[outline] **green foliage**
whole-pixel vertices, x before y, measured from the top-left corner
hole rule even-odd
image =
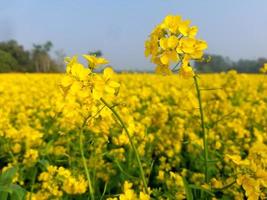
[[[49,72],[51,69],[51,67],[54,63],[49,54],[50,51],[53,46],[52,42],[49,41],[44,44],[33,44],[32,57],[32,61],[35,69],[34,70],[34,71],[39,72]]]
[[[30,56],[30,52],[25,50],[24,50],[23,46],[18,44],[15,40],[9,40],[11,41],[4,42],[0,42],[0,50],[4,51],[4,52],[8,53],[16,60],[16,64],[13,64],[11,69],[9,70],[12,71],[29,71],[30,63],[31,63]],[[2,63],[1,60],[0,63]]]
[[[26,193],[24,189],[17,185],[12,183],[12,179],[13,179],[17,171],[17,167],[13,167],[9,169],[1,174],[0,179],[0,199],[3,200],[23,200],[25,196]]]
[[[53,47],[53,43],[50,41],[48,41],[43,44],[33,44],[33,48],[29,51],[25,50],[23,46],[19,44],[15,40],[6,41],[0,42],[0,73],[3,72],[59,72],[64,71],[64,58],[66,56],[63,50],[58,50],[54,52],[56,56],[54,60],[50,54],[51,50]],[[89,52],[89,54],[94,55],[98,57],[102,56],[102,52],[98,49],[97,51]]]
[[[11,54],[0,49],[0,72],[7,72],[12,71],[14,70],[14,66],[17,66],[17,62],[15,58],[13,58]]]
[[[183,176],[183,181],[186,195],[186,199],[189,200],[193,200],[193,196],[192,191],[188,184],[188,183],[184,177]]]
[[[0,42],[0,72],[37,72],[55,72],[62,71],[62,63],[58,64],[59,62],[54,61],[51,57],[49,53],[53,46],[52,42],[49,41],[43,44],[33,44],[33,49],[30,51],[24,50],[23,46],[19,44],[14,40],[4,42]]]
[[[266,58],[260,58],[256,60],[241,59],[237,61],[233,61],[228,57],[224,57],[220,55],[205,54],[205,61],[201,62],[195,62],[195,68],[200,72],[209,73],[227,71],[233,69],[239,72],[248,73],[258,73],[260,69],[267,60]]]
[[[101,50],[97,50],[97,51],[88,52],[89,55],[96,55],[94,56],[99,57],[103,56],[103,54]]]

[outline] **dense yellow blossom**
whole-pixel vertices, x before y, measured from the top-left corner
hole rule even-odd
[[[207,43],[203,40],[196,39],[195,35],[196,36],[198,29],[196,26],[190,26],[190,20],[184,20],[179,16],[168,15],[159,25],[157,25],[150,35],[148,40],[145,43],[145,55],[151,57],[151,61],[156,65],[156,72],[163,74],[169,74],[174,71],[179,67],[179,73],[184,77],[190,77],[194,76],[194,72],[192,67],[190,65],[190,60],[199,60],[203,57],[203,52],[207,47]],[[171,70],[171,66],[175,65]]]
[[[203,92],[203,101],[208,131],[209,146],[211,153],[211,165],[216,166],[212,168],[213,175],[208,186],[204,185],[204,180],[202,154],[202,145],[197,110],[198,106],[192,79],[185,80],[173,75],[167,77],[149,74],[115,74],[107,67],[104,75],[98,74],[105,83],[113,85],[112,80],[120,84],[120,94],[113,96],[118,91],[109,88],[102,93],[115,107],[119,111],[135,142],[143,164],[146,177],[149,177],[150,194],[146,194],[142,182],[135,180],[138,175],[138,170],[125,132],[106,108],[101,103],[98,98],[94,98],[91,91],[83,91],[84,87],[91,86],[91,79],[89,71],[86,77],[70,73],[66,75],[54,74],[0,74],[1,87],[0,110],[1,174],[15,166],[19,168],[12,180],[12,184],[17,184],[26,189],[29,200],[31,188],[30,184],[36,168],[36,177],[31,197],[36,200],[55,199],[65,198],[69,196],[74,199],[88,199],[88,184],[79,151],[79,139],[77,135],[84,120],[91,116],[86,122],[83,139],[87,165],[93,177],[94,185],[97,197],[101,197],[106,183],[107,187],[104,199],[134,198],[146,200],[150,198],[167,199],[168,195],[180,199],[186,198],[184,179],[190,184],[205,188],[211,191],[215,188],[222,188],[228,185],[220,194],[231,199],[258,198],[265,199],[267,187],[267,150],[266,143],[267,123],[266,119],[267,107],[267,101],[266,97],[267,85],[261,75],[252,75],[238,74],[233,71],[226,73],[207,75],[199,75],[202,89],[214,87],[219,89]],[[68,76],[72,82],[67,86],[60,81]]]
[[[260,72],[263,73],[267,73],[267,63],[265,63],[261,69],[260,67]]]

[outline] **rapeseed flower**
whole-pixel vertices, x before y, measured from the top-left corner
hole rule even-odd
[[[194,71],[190,64],[190,61],[195,60],[201,60],[203,55],[203,51],[207,48],[207,43],[203,40],[195,39],[198,29],[196,26],[190,26],[190,20],[184,20],[179,16],[168,15],[159,25],[157,25],[150,35],[148,40],[145,43],[145,57],[151,57],[151,62],[157,65],[156,72],[164,74],[169,74],[173,71],[177,70],[178,67],[180,67],[179,72],[183,77],[190,77],[194,76]],[[172,68],[170,67],[174,64],[176,65]]]

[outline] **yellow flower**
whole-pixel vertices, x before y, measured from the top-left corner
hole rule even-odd
[[[79,80],[84,81],[88,78],[88,76],[91,72],[91,70],[89,69],[84,68],[84,66],[82,64],[78,63],[74,63],[71,67],[70,74],[72,75]]]
[[[140,200],[150,200],[150,196],[147,194],[143,192],[140,192],[139,199]]]
[[[174,50],[167,50],[160,56],[160,60],[163,65],[170,65],[170,63],[176,62],[180,59],[179,58],[177,54]]]
[[[124,192],[125,191],[131,189],[133,185],[133,184],[127,181],[125,181],[123,187]]]
[[[183,77],[186,78],[190,78],[194,76],[195,75],[194,71],[190,65],[189,67],[189,61],[188,57],[185,56],[183,59],[182,65],[181,66],[179,70],[179,74]]]
[[[192,67],[186,66],[188,65],[184,65],[180,67],[182,68],[179,69],[179,73],[182,77],[186,78],[190,78],[194,76],[195,75],[193,70]]]
[[[264,170],[260,168],[258,168],[256,172],[256,176],[259,181],[260,181],[261,185],[263,185],[263,187],[267,188],[267,172]]]
[[[267,63],[265,63],[261,69],[260,67],[260,72],[263,73],[267,73]]]
[[[199,29],[195,26],[190,26],[190,20],[184,20],[179,16],[168,15],[152,32],[149,38],[145,43],[145,53],[146,57],[151,56],[151,62],[157,65],[156,70],[158,72],[163,72],[163,74],[170,74],[171,68],[170,70],[171,65],[174,65],[173,69],[177,71],[176,67],[180,67],[179,73],[186,77],[190,77],[194,76],[194,71],[188,64],[190,60],[200,60],[203,56],[203,51],[207,48],[207,44],[205,41],[196,39],[195,37]],[[169,67],[169,70],[165,69]],[[186,59],[183,58],[186,57]]]
[[[158,173],[157,179],[161,180],[162,182],[164,179],[164,171],[160,170]]]
[[[240,156],[238,155],[232,155],[226,154],[226,156],[225,157],[229,159],[234,163],[237,165],[248,165],[251,163],[247,160],[242,160]]]
[[[73,177],[66,178],[63,183],[63,189],[66,193],[71,194],[82,194],[86,192],[87,186],[88,185],[84,178],[80,176],[78,179],[77,179]]]
[[[251,178],[246,175],[241,175],[243,176],[239,176],[237,180],[237,183],[243,187],[246,193],[246,195],[248,198],[248,200],[255,200],[259,199],[260,191],[260,186],[258,181]]]
[[[17,143],[12,147],[12,151],[15,153],[19,153],[21,150],[21,145],[18,143]]]
[[[95,100],[99,100],[103,97],[110,97],[114,96],[118,93],[120,84],[113,80],[114,76],[114,72],[111,67],[106,67],[103,72],[103,74],[95,73],[92,71],[97,65],[105,64],[109,61],[103,58],[98,58],[94,56],[88,55],[83,56],[88,60],[89,68],[85,68],[82,64],[78,62],[77,56],[70,58],[66,58],[67,67],[66,69],[66,73],[62,79],[60,85],[64,95],[66,101],[71,102],[63,107],[65,108],[63,109],[68,110],[65,114],[71,118],[80,113],[77,113],[75,107],[88,106],[87,110],[90,110]],[[81,103],[83,102],[83,105]]]
[[[169,75],[173,73],[172,72],[167,65],[159,65],[155,68],[155,72],[159,74],[165,75]]]
[[[93,96],[95,99],[99,99],[103,97],[105,94],[108,95],[114,95],[117,91],[120,86],[120,84],[113,80],[114,73],[112,69],[112,68],[109,67],[104,69],[103,76],[94,76],[93,81],[94,86],[93,89]]]
[[[193,26],[189,29],[188,36],[190,38],[194,38],[196,35],[198,31],[198,27],[197,26]]]
[[[83,82],[88,80],[89,79],[89,75],[92,73],[90,69],[86,69],[82,64],[78,62],[77,56],[75,56],[71,58],[66,58],[67,67],[66,68],[66,75],[62,78],[61,83],[61,87],[62,85],[65,89],[66,88],[72,85],[75,81],[75,80]]]
[[[161,28],[167,29],[172,33],[176,34],[177,32],[178,34],[179,28],[178,30],[179,25],[182,21],[182,18],[179,16],[175,16],[169,15],[167,16],[166,16],[161,26],[163,27]]]
[[[176,49],[177,53],[183,53],[187,54],[190,58],[195,59],[200,59],[203,55],[203,50],[207,48],[207,44],[206,42],[202,40],[198,40],[191,38],[182,38],[179,42],[179,44],[177,48]]]
[[[151,40],[152,41],[148,40],[146,41],[145,44],[145,55],[147,58],[150,54],[151,55],[155,56],[158,52],[158,46],[156,40],[157,42],[157,38],[155,41]]]
[[[178,38],[172,35],[173,36],[171,36],[168,38],[162,38],[159,40],[160,44],[160,46],[163,50],[170,49],[175,49],[179,42]]]
[[[107,59],[101,57],[97,57],[94,55],[83,55],[83,56],[88,62],[88,67],[92,70],[101,65],[108,64],[108,60],[105,60]]]
[[[73,177],[71,171],[62,167],[58,167],[50,165],[48,167],[46,172],[42,172],[39,176],[38,180],[41,182],[42,186],[42,190],[48,194],[59,197],[63,195],[63,191],[67,193],[68,194],[82,194],[86,192],[87,188],[87,182],[82,176],[78,176],[78,178]]]
[[[105,85],[105,91],[109,93],[113,94],[117,91],[115,90],[120,87],[120,84],[113,80],[112,79],[114,76],[114,72],[112,68],[110,67],[108,67],[104,69],[103,76],[104,80],[106,84]]]
[[[62,78],[61,82],[61,86],[65,87],[65,88],[70,86],[70,84],[71,86],[74,81],[73,78],[67,75],[66,75]]]
[[[30,150],[27,150],[24,156],[24,158],[23,163],[27,165],[27,166],[31,166],[35,164],[36,163],[39,156],[39,154],[37,150],[33,149],[28,149]]]
[[[184,36],[188,36],[190,29],[190,27],[189,26],[191,22],[189,21],[191,20],[186,20],[182,22],[179,24],[179,32]]]

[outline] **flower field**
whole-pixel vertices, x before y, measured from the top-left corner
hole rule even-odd
[[[260,70],[261,74],[238,74],[235,70],[214,74],[198,74],[192,63],[197,62],[209,62],[210,58],[205,58],[204,51],[208,46],[206,41],[196,38],[198,27],[190,25],[190,20],[183,20],[180,16],[168,15],[152,31],[145,43],[145,54],[155,66],[157,74],[139,73],[126,73],[116,74],[105,58],[93,54],[83,55],[88,65],[81,64],[77,56],[65,57],[66,69],[65,74],[0,74],[0,200],[166,200],[190,200],[243,199],[254,200],[267,198],[267,62]]]
[[[11,198],[40,200],[45,199],[88,199],[90,189],[94,195],[89,198],[114,200],[141,199],[242,199],[246,198],[251,199],[266,198],[267,188],[267,147],[266,143],[267,123],[267,79],[262,75],[244,75],[231,71],[223,74],[199,75],[199,79],[207,140],[208,156],[207,183],[205,178],[202,136],[197,95],[192,79],[181,79],[178,75],[165,76],[150,74],[126,74],[114,75],[114,80],[121,85],[119,93],[113,97],[105,96],[111,106],[121,117],[131,137],[130,141],[126,132],[110,109],[102,103],[90,105],[84,94],[68,97],[62,86],[65,75],[53,74],[0,74],[0,169],[2,174],[0,178],[0,200],[11,194]],[[140,159],[148,190],[146,191],[140,175],[139,167],[131,142],[133,142]]]

